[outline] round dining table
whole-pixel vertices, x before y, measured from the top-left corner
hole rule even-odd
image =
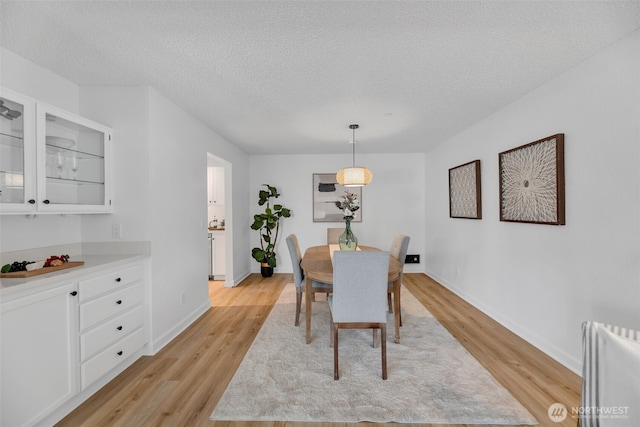
[[[306,332],[306,343],[311,343],[311,330],[312,298],[313,294],[311,280],[333,284],[333,272],[332,259],[331,255],[334,250],[339,250],[337,245],[322,245],[310,247],[306,250],[301,262],[301,266],[305,276],[305,310]],[[399,331],[400,323],[400,279],[403,266],[396,258],[389,256],[389,265],[388,282],[393,284],[393,304],[395,335],[395,343],[400,343],[400,335]],[[358,245],[358,249],[365,251],[380,251],[380,249],[374,247]]]

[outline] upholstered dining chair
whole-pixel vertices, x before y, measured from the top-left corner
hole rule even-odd
[[[344,232],[344,228],[327,228],[327,244],[338,244],[340,235]]]
[[[410,237],[400,233],[394,235],[391,247],[389,253],[401,263],[404,269],[405,260],[409,245]],[[387,297],[389,312],[393,314],[393,305],[392,301],[393,289],[393,283],[389,282],[388,285],[388,290]],[[402,325],[402,317],[401,312],[399,313],[400,325]],[[402,272],[401,270],[399,279],[401,285],[402,276]],[[400,302],[398,302],[398,306],[400,307]]]
[[[296,309],[295,326],[299,326],[299,320],[300,316],[303,292],[305,288],[305,280],[304,273],[300,265],[302,258],[297,238],[295,234],[290,234],[286,239],[291,259],[294,279],[294,283],[296,288]],[[314,292],[323,292],[329,294],[332,290],[332,286],[333,285],[313,280],[312,283],[312,288]]]
[[[387,380],[386,336],[387,310],[386,294],[389,259],[389,252],[377,251],[335,251],[333,257],[333,294],[328,298],[331,315],[331,330],[334,353],[334,379],[339,380],[339,329],[349,328],[368,329],[374,329],[374,348],[376,345],[376,330],[381,329],[382,379]]]

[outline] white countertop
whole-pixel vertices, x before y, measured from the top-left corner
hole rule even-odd
[[[92,254],[88,255],[71,256],[69,261],[84,261],[84,265],[25,278],[4,278],[0,280],[0,296],[3,302],[9,299],[44,290],[50,286],[66,282],[72,282],[83,276],[99,273],[100,271],[149,258],[147,254]]]

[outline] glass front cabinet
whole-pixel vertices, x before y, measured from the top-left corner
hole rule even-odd
[[[112,213],[110,187],[110,157],[111,129],[102,125],[59,109],[3,89],[0,93],[0,206],[0,213]]]

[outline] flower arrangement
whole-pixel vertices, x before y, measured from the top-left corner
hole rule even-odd
[[[355,212],[360,208],[358,199],[356,195],[345,190],[345,194],[340,200],[335,202],[336,206],[343,211],[343,219],[349,221],[353,220],[355,216]]]

